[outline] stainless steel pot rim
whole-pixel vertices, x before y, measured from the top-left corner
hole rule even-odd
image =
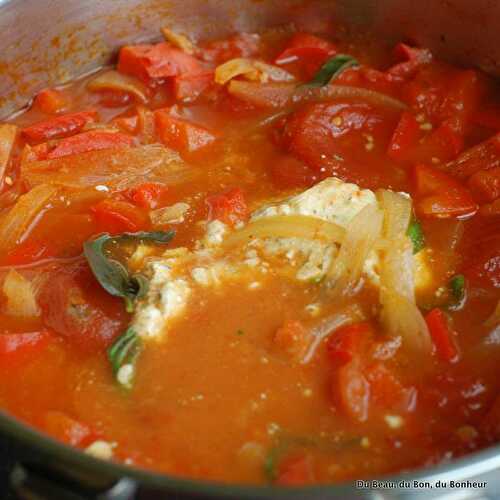
[[[149,486],[174,490],[179,493],[201,493],[206,497],[221,499],[228,497],[252,500],[269,497],[270,492],[276,493],[277,487],[270,486],[257,486],[241,484],[230,484],[178,478],[120,464],[96,459],[76,449],[61,443],[20,422],[3,411],[0,411],[0,431],[23,445],[30,447],[32,451],[38,450],[49,456],[63,460],[66,465],[73,465],[109,477],[110,481],[128,478]],[[375,478],[398,484],[402,481],[428,483],[470,480],[480,475],[486,474],[500,468],[500,444],[467,455],[453,461],[400,474]],[[355,480],[336,484],[287,488],[279,487],[280,491],[285,491],[288,498],[303,498],[304,494],[337,493],[335,494],[352,493],[356,485]]]

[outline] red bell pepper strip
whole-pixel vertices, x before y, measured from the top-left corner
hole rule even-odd
[[[435,168],[424,165],[417,165],[414,170],[415,188],[417,201],[416,208],[420,215],[437,218],[456,217],[471,216],[477,212],[478,207],[467,188],[459,182],[443,172]]]
[[[242,190],[238,188],[234,188],[224,192],[207,197],[206,202],[208,209],[208,220],[220,220],[225,223],[233,225],[240,221],[244,221],[248,218],[249,212]]]
[[[155,121],[157,133],[161,141],[167,146],[183,155],[188,155],[196,153],[212,145],[217,139],[216,135],[203,126],[195,124],[186,120],[172,116],[170,110],[165,109],[155,111]]]
[[[147,217],[140,209],[128,202],[114,199],[106,199],[91,207],[90,210],[95,218],[99,228],[103,232],[108,232],[111,234],[118,234],[124,232],[135,232],[143,229],[147,222]]]
[[[150,84],[156,80],[182,75],[203,73],[204,69],[200,61],[190,55],[168,43],[160,43],[153,45],[124,46],[120,51],[118,65],[118,71],[135,76],[143,80],[146,84]]]
[[[350,325],[341,328],[332,333],[328,339],[326,346],[328,355],[330,360],[334,366],[342,366],[364,355],[369,340],[373,335],[373,329],[369,323],[363,322]]]
[[[96,130],[82,133],[62,140],[50,151],[46,154],[46,159],[54,159],[77,154],[106,149],[113,149],[127,147],[131,147],[135,144],[132,137],[128,135],[120,133],[100,131]]]
[[[43,142],[53,139],[66,137],[80,132],[87,123],[94,122],[97,118],[97,112],[93,111],[85,111],[64,115],[40,122],[22,129],[22,133],[28,140],[36,142]]]
[[[129,189],[125,194],[130,201],[141,208],[148,209],[152,209],[157,208],[163,196],[168,192],[168,188],[166,185],[158,183],[145,183]]]
[[[454,362],[458,360],[459,356],[459,352],[453,337],[453,332],[450,327],[448,319],[441,309],[436,308],[427,314],[425,318],[431,337],[436,348],[437,355],[444,361],[449,362]]]

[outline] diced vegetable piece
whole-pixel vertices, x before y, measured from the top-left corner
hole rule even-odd
[[[48,88],[43,90],[36,95],[34,102],[34,106],[44,113],[49,114],[57,114],[62,112],[68,107],[69,103],[68,97],[63,91],[56,89],[52,89]]]
[[[33,221],[47,205],[52,197],[57,193],[57,187],[41,184],[25,194],[19,197],[16,203],[0,221],[0,252],[8,252],[12,250],[25,235],[29,229]]]
[[[86,124],[93,122],[97,119],[97,113],[94,111],[85,111],[76,113],[68,114],[37,123],[26,127],[22,129],[22,133],[28,140],[36,142],[43,142],[53,139],[62,138],[80,132]]]
[[[134,142],[133,138],[127,134],[101,131],[96,130],[83,133],[64,139],[60,142],[46,155],[46,159],[49,160],[63,157],[73,155],[106,149],[114,149],[133,146]]]
[[[458,360],[459,354],[454,337],[454,333],[450,327],[448,318],[442,310],[437,307],[427,314],[426,320],[432,340],[436,348],[437,355],[444,361],[449,362],[454,362]]]
[[[190,204],[179,202],[169,206],[150,211],[149,215],[152,223],[154,227],[159,227],[164,226],[167,224],[178,224],[183,222],[190,208]]]
[[[407,234],[412,243],[413,247],[413,253],[416,254],[422,250],[426,246],[425,240],[425,236],[421,225],[419,221],[414,217],[413,217],[408,227]]]
[[[387,155],[394,160],[401,161],[407,159],[410,151],[417,143],[421,135],[420,126],[414,114],[404,111],[389,143]]]
[[[137,77],[147,84],[155,80],[187,74],[195,74],[203,72],[203,67],[197,59],[181,50],[168,43],[159,43],[155,45],[124,46],[120,51],[118,65],[119,72]]]
[[[314,473],[313,460],[310,455],[307,454],[302,456],[286,459],[280,464],[276,480],[276,484],[284,486],[299,486],[314,483],[315,478]]]
[[[248,218],[249,212],[242,189],[237,188],[233,188],[222,193],[209,196],[206,200],[206,204],[208,208],[208,220],[219,220],[225,223],[233,225],[240,221],[244,221]]]
[[[133,204],[124,201],[112,199],[106,199],[91,207],[91,211],[94,216],[101,231],[113,234],[118,234],[124,232],[134,232],[144,228],[147,224],[147,218],[145,214]]]
[[[88,89],[93,92],[106,91],[115,91],[122,92],[135,96],[141,103],[146,103],[148,99],[148,89],[141,81],[133,77],[114,70],[110,70],[100,74],[95,78],[90,81],[87,85]]]
[[[360,364],[356,362],[350,362],[336,370],[333,375],[332,385],[333,397],[339,406],[342,412],[351,418],[360,422],[366,421],[369,415],[370,397],[370,385],[363,372]]]
[[[404,61],[393,66],[386,72],[395,79],[405,79],[413,76],[418,69],[423,65],[430,63],[432,59],[432,55],[430,51],[426,49],[422,49],[411,47],[403,43],[399,43],[395,48],[394,52],[397,57],[405,59]]]
[[[0,124],[0,188],[3,183],[6,172],[17,135],[18,128],[14,125],[6,124]]]
[[[362,355],[367,346],[367,342],[373,337],[373,330],[370,323],[364,322],[345,326],[340,328],[330,335],[327,342],[327,351],[329,359],[334,366],[338,367],[346,364],[350,362],[356,357]]]
[[[43,428],[50,436],[68,445],[78,447],[84,446],[92,435],[91,429],[87,426],[70,417],[65,413],[57,411],[49,411],[44,415]]]
[[[190,102],[195,100],[214,84],[214,71],[205,71],[201,73],[192,75],[190,74],[181,75],[177,76],[172,79],[173,90],[176,100]]]
[[[153,209],[157,208],[163,198],[168,191],[168,188],[165,184],[146,182],[127,190],[126,195],[135,205],[145,209]]]
[[[30,186],[45,184],[60,185],[71,188],[87,188],[102,185],[115,189],[122,190],[144,181],[145,176],[152,182],[161,182],[167,185],[182,183],[193,179],[196,175],[196,171],[183,163],[177,154],[161,145],[157,144],[131,148],[111,149],[90,152],[52,160],[27,162],[22,167],[21,172],[23,180]]]
[[[416,206],[418,211],[421,215],[430,217],[441,218],[464,216],[470,216],[477,212],[478,208],[467,189],[456,180],[439,170],[425,165],[417,165],[414,170],[416,194],[417,198]]]
[[[279,350],[287,355],[292,362],[299,363],[306,355],[311,343],[312,339],[310,331],[298,320],[287,320],[275,333],[273,340],[275,345]]]
[[[481,202],[492,202],[500,198],[500,166],[499,166],[479,171],[473,174],[468,180],[467,184],[476,199]]]
[[[346,235],[341,247],[338,255],[334,261],[327,275],[327,280],[328,286],[332,288],[333,295],[338,296],[347,296],[353,293],[359,283],[362,275],[364,263],[372,250],[375,243],[381,236],[383,220],[383,212],[374,204],[369,204],[362,209],[351,221],[347,229]]]
[[[195,153],[213,145],[217,138],[216,135],[203,126],[195,124],[186,120],[174,117],[170,114],[170,110],[157,110],[155,113],[155,119],[158,135],[160,139],[165,145],[182,154],[187,155]]]
[[[38,305],[36,288],[33,282],[28,279],[14,269],[10,269],[4,280],[2,290],[6,300],[4,307],[4,312],[8,315],[19,317],[26,319],[31,319],[40,316],[40,310]]]
[[[8,369],[23,368],[26,364],[40,356],[53,339],[53,335],[45,330],[38,332],[24,333],[0,334],[0,368]]]
[[[295,78],[290,74],[282,69],[253,59],[237,58],[228,61],[216,68],[215,73],[215,82],[221,85],[225,85],[229,81],[238,76],[243,76],[247,79],[264,83],[270,80],[280,82],[292,81]]]

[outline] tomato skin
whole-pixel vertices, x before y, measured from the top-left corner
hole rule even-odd
[[[427,314],[425,318],[431,337],[436,348],[437,355],[444,361],[449,362],[456,362],[459,358],[459,352],[453,337],[453,333],[449,325],[448,319],[441,309],[435,308]]]
[[[42,355],[44,351],[55,338],[49,330],[43,330],[38,332],[28,333],[24,333],[0,334],[0,368],[14,369],[21,368],[33,359]]]
[[[317,177],[309,167],[294,157],[286,156],[275,158],[270,167],[270,171],[273,182],[277,187],[285,189],[289,188],[310,187],[315,183]]]
[[[46,154],[46,159],[54,159],[87,152],[108,149],[112,149],[126,147],[130,147],[134,145],[134,141],[132,137],[126,134],[100,131],[89,131],[64,139],[55,146],[56,147]]]
[[[156,80],[186,74],[192,74],[201,73],[203,70],[201,63],[194,57],[168,43],[164,42],[153,45],[124,46],[120,51],[118,65],[118,71],[135,76],[143,80],[146,84],[150,84]]]
[[[70,446],[81,447],[88,443],[92,435],[91,429],[86,425],[81,423],[62,412],[56,411],[48,411],[44,416],[42,426],[46,433],[52,437]]]
[[[170,109],[161,109],[154,112],[157,132],[160,139],[166,146],[171,148],[183,155],[192,155],[200,152],[213,145],[217,139],[216,135],[203,126],[195,124],[186,120],[172,116]]]
[[[52,89],[48,88],[43,90],[37,94],[34,101],[34,105],[41,111],[46,114],[57,114],[63,112],[67,108],[69,103],[67,97],[64,92],[56,89]]]
[[[420,126],[413,113],[403,112],[389,144],[387,153],[390,158],[399,161],[408,159],[409,150],[416,145],[421,135]]]
[[[53,139],[62,138],[80,132],[87,123],[94,122],[97,118],[97,111],[85,111],[76,113],[68,114],[37,123],[22,129],[22,134],[29,140],[35,142],[43,142]]]
[[[135,232],[144,228],[147,224],[147,219],[141,210],[132,204],[125,201],[112,199],[106,199],[91,207],[90,210],[96,220],[98,228],[103,232],[107,232],[111,234],[118,234],[124,232]]]
[[[313,458],[307,454],[302,456],[293,456],[283,461],[279,468],[276,484],[284,486],[297,486],[314,483],[315,479]]]
[[[113,340],[125,330],[128,319],[121,300],[110,296],[98,284],[87,265],[82,262],[55,269],[41,288],[39,298],[43,321],[46,326],[66,341],[77,347],[82,354],[94,353],[109,347]]]
[[[202,73],[191,75],[191,74],[175,76],[172,81],[173,92],[176,100],[180,101],[191,102],[195,101],[197,98],[213,85],[214,81],[214,71],[206,71]]]
[[[417,165],[414,170],[414,178],[416,197],[417,199],[416,208],[420,215],[430,217],[441,218],[467,216],[473,216],[477,211],[478,207],[467,188],[454,179],[438,169],[424,165]]]
[[[233,188],[224,192],[206,197],[206,203],[208,210],[208,220],[220,220],[225,223],[232,225],[240,221],[246,221],[249,215],[249,211],[243,192],[240,188]]]
[[[387,72],[390,77],[399,80],[403,80],[409,78],[415,74],[416,72],[422,65],[427,64],[432,60],[432,55],[429,50],[423,49],[415,48],[403,43],[399,43],[394,50],[396,57],[404,59],[404,61],[392,66]]]
[[[168,186],[158,183],[144,183],[130,189],[125,192],[126,197],[134,204],[144,209],[152,209],[157,208],[165,194],[168,193]]]

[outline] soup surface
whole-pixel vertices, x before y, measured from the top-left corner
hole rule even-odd
[[[446,461],[496,442],[500,436],[499,364],[500,360],[500,88],[483,73],[438,62],[428,50],[401,43],[394,48],[336,27],[321,28],[285,26],[259,34],[237,33],[225,40],[197,41],[164,28],[165,42],[121,48],[116,68],[108,68],[65,87],[42,90],[27,110],[0,124],[0,403],[4,410],[52,437],[99,457],[178,476],[226,482],[296,484],[325,483],[397,472]]]

